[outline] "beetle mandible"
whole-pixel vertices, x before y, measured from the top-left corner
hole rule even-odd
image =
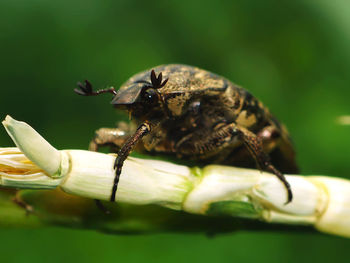
[[[90,144],[90,150],[97,151],[99,146],[108,145],[113,145],[119,149],[115,164],[116,173],[110,201],[115,201],[115,197],[123,163],[138,142],[143,141],[137,147],[141,151],[174,155],[179,158],[196,160],[200,163],[216,163],[250,167],[258,166],[260,170],[264,170],[272,173],[278,177],[284,185],[287,191],[287,203],[291,202],[293,197],[290,185],[282,173],[296,173],[298,169],[295,160],[295,155],[289,135],[285,127],[279,123],[264,105],[246,90],[234,84],[225,78],[199,68],[185,65],[172,64],[158,66],[151,70],[147,70],[133,76],[116,91],[113,87],[97,91],[93,91],[91,84],[87,81],[83,84],[79,83],[75,92],[81,95],[90,96],[111,92],[114,96],[112,102],[115,108],[126,110],[133,118],[136,131],[129,125],[121,123],[118,127],[113,129],[103,128],[97,131],[95,137]]]

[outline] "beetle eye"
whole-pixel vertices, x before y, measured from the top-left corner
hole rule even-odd
[[[148,89],[144,92],[143,96],[143,100],[144,100],[146,104],[153,105],[157,103],[158,101],[158,95],[154,89]]]

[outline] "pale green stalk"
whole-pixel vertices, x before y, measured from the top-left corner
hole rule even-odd
[[[191,168],[162,161],[138,159],[129,157],[125,162],[120,179],[116,198],[117,202],[135,205],[157,205],[193,214],[250,218],[272,223],[278,223],[300,225],[310,225],[321,231],[343,236],[350,237],[350,181],[344,179],[321,176],[311,176],[307,177],[294,175],[287,176],[287,180],[291,185],[294,196],[293,201],[286,206],[286,190],[282,183],[273,175],[256,170],[214,165],[210,165],[203,168]],[[16,148],[4,148],[0,150],[0,181],[1,185],[10,187],[40,189],[59,188],[68,193],[79,196],[103,200],[109,200],[115,172],[113,168],[115,156],[93,152],[77,150],[56,150],[26,123],[16,121],[8,116],[3,123],[6,129],[20,150]]]

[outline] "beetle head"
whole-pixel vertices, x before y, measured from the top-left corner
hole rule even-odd
[[[128,82],[124,85],[121,88],[114,97],[111,103],[117,108],[125,109],[129,111],[135,117],[142,120],[150,120],[160,118],[167,115],[165,113],[166,107],[160,89],[166,85],[168,79],[162,80],[162,72],[157,77],[154,70],[152,70],[150,76],[150,82],[148,75],[134,81]]]

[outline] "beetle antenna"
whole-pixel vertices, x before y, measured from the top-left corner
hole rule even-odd
[[[157,77],[154,70],[152,70],[150,76],[151,82],[143,80],[138,80],[133,83],[142,83],[148,85],[144,88],[149,89],[147,88],[152,88],[156,90],[165,86],[165,85],[168,81],[168,78],[166,79],[162,82],[162,71]]]
[[[113,87],[108,88],[95,91],[93,91],[91,83],[87,80],[86,81],[85,79],[84,84],[80,82],[77,83],[78,88],[75,88],[74,90],[78,95],[87,96],[96,96],[105,93],[111,93],[114,95],[118,94],[117,93],[115,90],[115,88]]]
[[[162,82],[162,73],[161,71],[157,77],[156,74],[154,70],[151,71],[151,77],[150,75],[152,86],[152,88],[157,89],[161,88],[161,87],[165,86],[166,82],[167,84],[168,79],[167,79]]]

